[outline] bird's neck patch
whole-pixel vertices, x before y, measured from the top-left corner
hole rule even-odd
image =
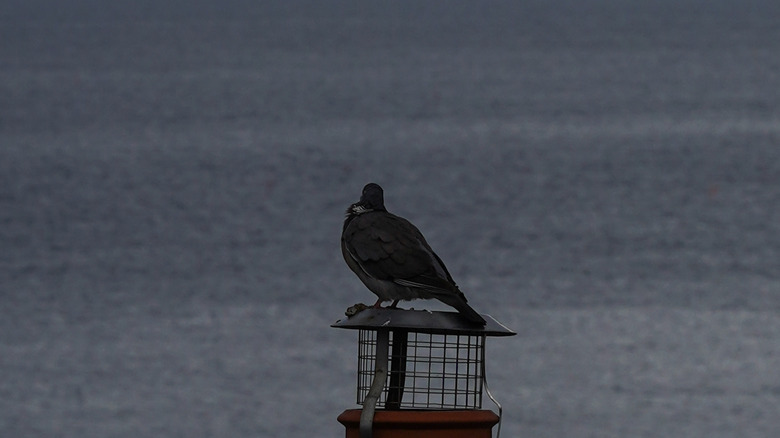
[[[373,211],[373,209],[368,208],[360,204],[353,204],[350,208],[349,210],[349,214],[355,215],[359,215],[365,213]]]

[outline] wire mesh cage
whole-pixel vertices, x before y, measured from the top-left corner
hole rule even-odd
[[[482,405],[483,371],[485,352],[485,335],[475,335],[423,333],[405,330],[391,330],[390,335],[390,370],[379,403],[389,409],[479,409]],[[359,330],[358,345],[357,403],[362,404],[372,384],[375,373],[376,344],[376,330]]]
[[[486,326],[477,326],[453,312],[436,312],[387,308],[369,308],[352,314],[345,320],[337,321],[332,327],[358,330],[357,403],[365,406],[368,402],[372,410],[377,404],[387,410],[412,409],[436,410],[481,409],[483,388],[489,396],[495,402],[487,387],[485,376],[485,347],[487,336],[513,336],[513,332],[488,315],[483,315],[486,320]]]

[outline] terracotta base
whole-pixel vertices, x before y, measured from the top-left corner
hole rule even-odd
[[[499,417],[490,410],[465,410],[431,411],[407,410],[390,411],[378,410],[375,414],[373,422],[373,438],[491,438],[493,426],[498,423]],[[351,409],[344,412],[336,419],[346,427],[346,438],[359,438],[360,409]]]

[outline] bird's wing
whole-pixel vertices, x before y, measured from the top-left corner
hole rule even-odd
[[[417,228],[404,219],[386,212],[364,213],[355,218],[344,231],[344,243],[349,254],[367,274],[376,279],[392,281],[408,281],[417,287],[428,288],[432,287],[448,289],[447,274],[441,280],[439,271],[446,273],[446,270],[432,251]],[[440,263],[443,268],[437,268]]]
[[[342,250],[348,263],[354,270],[356,265],[367,275],[375,279],[395,282],[398,285],[427,291],[431,298],[435,298],[455,308],[470,320],[485,325],[485,320],[477,312],[468,305],[465,296],[458,288],[440,258],[434,253],[417,228],[406,220],[386,212],[362,213],[351,219],[344,229],[342,235]]]

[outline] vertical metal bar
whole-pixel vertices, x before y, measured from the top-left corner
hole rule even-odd
[[[454,396],[453,405],[457,407],[458,403],[459,388],[460,378],[460,354],[461,336],[456,334],[455,355],[455,361],[454,392]]]
[[[490,390],[488,385],[486,373],[485,358],[485,346],[486,338],[483,334],[482,339],[482,361],[481,365],[483,388],[484,386],[485,391],[492,402],[497,406],[499,419],[497,429],[496,438],[500,438],[501,427],[502,421],[502,412],[503,410],[501,405],[494,397]]]
[[[464,383],[465,381],[465,390],[464,407],[473,407],[471,400],[475,389],[472,385],[472,379],[473,371],[471,357],[471,352],[473,347],[472,340],[473,336],[467,334],[466,338],[466,342],[465,353],[466,353],[465,362],[466,369]]]
[[[374,377],[371,387],[364,401],[360,419],[360,438],[372,438],[372,427],[374,414],[377,402],[381,394],[387,379],[388,369],[389,339],[389,330],[385,329],[377,330],[377,336],[375,366]]]
[[[427,345],[428,349],[427,368],[427,371],[429,382],[432,380],[433,368],[433,359],[435,351],[435,346],[434,344],[436,335],[431,334],[427,337],[428,341]],[[426,393],[427,398],[426,401],[426,407],[431,407],[431,402],[432,392],[430,389],[430,382],[429,387]],[[443,379],[441,383],[443,386]]]
[[[446,400],[446,388],[447,366],[446,358],[447,342],[447,335],[441,335],[442,339],[440,343],[440,352],[436,359],[439,361],[440,366],[441,380],[440,387],[439,408],[444,407]]]
[[[366,346],[368,334],[366,330],[359,330],[358,347],[358,363],[357,386],[356,401],[358,404],[362,404],[364,399],[363,392],[363,388],[365,388],[366,357],[366,352],[367,346]]]
[[[470,374],[472,382],[473,391],[472,408],[481,408],[481,375],[479,358],[478,354],[480,347],[479,336],[470,336],[469,363]]]
[[[405,384],[407,356],[408,336],[408,330],[393,330],[392,335],[392,349],[390,361],[390,378],[386,403],[385,408],[389,410],[396,410],[400,409],[403,397]]]

